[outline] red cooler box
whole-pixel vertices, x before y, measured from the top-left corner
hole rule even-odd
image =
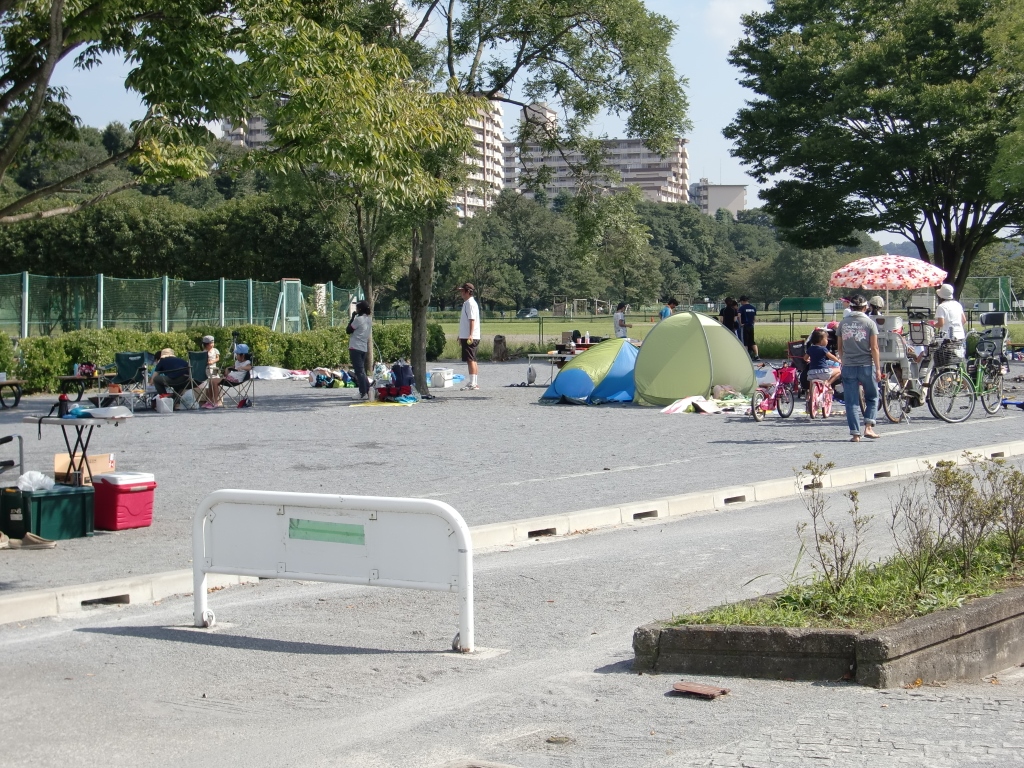
[[[95,498],[94,503],[95,528],[103,530],[119,530],[150,526],[152,522],[155,482],[154,474],[131,472],[113,472],[94,477]]]

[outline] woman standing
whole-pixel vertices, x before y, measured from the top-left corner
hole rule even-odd
[[[346,329],[350,335],[349,344],[349,352],[360,394],[362,399],[368,399],[370,384],[366,372],[366,362],[370,344],[372,320],[368,303],[364,300],[358,302],[354,313]]]

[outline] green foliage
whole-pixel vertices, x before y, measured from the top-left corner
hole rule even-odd
[[[21,364],[16,377],[25,380],[25,389],[30,392],[35,391],[56,391],[58,384],[58,377],[69,373],[70,360],[59,337],[42,336],[22,339],[19,344],[21,355]]]
[[[437,361],[443,353],[446,342],[446,337],[444,329],[441,323],[437,322],[432,322],[427,324],[427,340],[426,357],[427,361]]]
[[[5,333],[0,334],[0,372],[6,372],[9,378],[14,378],[16,373],[16,358],[13,345],[10,337]]]
[[[263,326],[251,325],[242,325],[231,330],[238,332],[239,341],[248,345],[251,353],[258,365],[265,365],[277,367],[284,367],[289,345],[288,335]],[[226,357],[231,345],[229,341],[225,349],[221,349],[222,357]]]
[[[389,323],[383,324],[374,324],[373,329],[373,342],[380,353],[380,360],[391,364],[401,358],[410,361],[412,345],[412,328],[411,323]],[[427,360],[438,360],[445,349],[445,336],[443,327],[440,323],[432,322],[427,325],[428,336],[427,343]]]
[[[759,183],[776,182],[759,194],[787,239],[807,248],[856,243],[862,231],[901,233],[926,253],[926,236],[934,241],[929,259],[946,270],[958,288],[963,286],[978,250],[999,239],[1004,228],[1018,226],[1024,215],[1024,185],[1019,184],[1020,142],[1014,139],[1024,97],[1019,35],[1022,23],[1020,0],[909,0],[880,4],[865,0],[834,4],[805,0],[777,1],[767,11],[744,16],[745,36],[732,51],[730,61],[744,73],[741,83],[755,93],[724,133],[737,144],[734,153],[746,163]]]
[[[294,370],[306,370],[321,366],[333,368],[349,364],[348,337],[343,328],[325,328],[294,334],[287,334],[288,345],[284,367]]]

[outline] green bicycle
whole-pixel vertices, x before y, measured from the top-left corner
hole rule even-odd
[[[947,359],[946,364],[937,366],[937,375],[929,390],[930,406],[937,417],[946,421],[959,422],[966,420],[973,412],[976,402],[980,400],[983,408],[990,415],[997,413],[1002,405],[1004,385],[1004,375],[1008,370],[1004,352],[1006,334],[1004,313],[986,313],[981,315],[980,320],[983,326],[989,326],[983,332],[972,331],[967,335],[977,339],[974,355],[966,359],[957,355]]]

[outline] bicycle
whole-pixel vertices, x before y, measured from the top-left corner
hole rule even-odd
[[[792,414],[795,403],[795,396],[794,391],[798,378],[796,368],[787,363],[779,366],[769,363],[761,363],[761,368],[768,366],[774,370],[776,382],[766,389],[758,387],[751,399],[751,414],[755,421],[762,422],[767,411],[776,410],[781,418],[787,418]]]

